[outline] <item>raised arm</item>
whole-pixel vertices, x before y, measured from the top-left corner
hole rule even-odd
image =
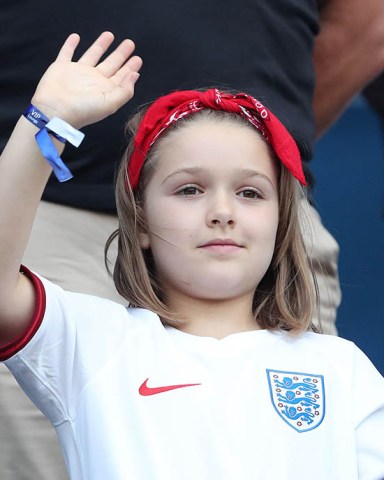
[[[321,30],[315,45],[314,59],[317,81],[314,98],[314,107],[317,135],[320,136],[340,115],[358,92],[384,69],[384,0],[326,0],[318,2],[320,6],[320,22]]]
[[[34,292],[29,280],[24,276],[19,274],[20,264],[27,244],[37,207],[44,188],[51,172],[51,168],[41,153],[35,139],[37,127],[21,116],[5,149],[0,158],[0,347],[18,338],[27,326],[34,310]],[[113,35],[109,32],[104,32],[76,63],[71,60],[80,39],[77,34],[70,35],[61,49],[56,60],[48,69],[42,78],[32,99],[32,104],[49,118],[58,117],[77,129],[101,120],[112,114],[129,100],[133,96],[134,86],[142,63],[140,58],[132,55],[134,48],[133,41],[125,40],[99,64],[100,60],[113,41]],[[64,149],[61,143],[52,138],[59,153]]]

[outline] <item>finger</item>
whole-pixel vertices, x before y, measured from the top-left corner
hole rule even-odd
[[[79,60],[79,63],[84,64],[91,66],[96,66],[103,54],[105,53],[112,43],[114,39],[114,35],[110,32],[103,32],[82,56]]]
[[[105,76],[109,78],[117,72],[132,54],[135,48],[133,41],[126,39],[101,63],[97,67]]]
[[[132,97],[133,95],[133,90],[136,83],[140,77],[140,75],[139,73],[135,71],[136,72],[130,72],[132,73],[126,75],[122,80],[120,86],[123,88],[132,88]]]
[[[74,33],[68,36],[68,37],[61,48],[57,57],[56,60],[65,61],[71,61],[73,57],[75,50],[78,45],[80,40],[80,36],[78,34]]]
[[[134,56],[129,59],[116,73],[111,79],[116,85],[121,85],[121,84],[127,75],[128,77],[130,73],[135,72],[139,72],[142,66],[143,61],[140,57],[136,56]]]
[[[134,87],[136,82],[140,76],[138,72],[129,72],[122,81],[123,82],[108,94],[108,99],[113,106],[114,104],[115,110],[117,110],[132,98],[134,93]]]

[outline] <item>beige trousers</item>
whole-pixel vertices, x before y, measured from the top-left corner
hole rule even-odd
[[[69,290],[93,294],[125,303],[117,293],[104,267],[103,256],[104,245],[108,236],[118,226],[116,217],[71,208],[45,202],[41,202],[34,225],[29,244],[23,263],[43,276]],[[0,480],[63,480],[68,478],[60,452],[54,429],[24,394],[4,365],[0,364]],[[324,228],[316,211],[303,202],[311,227],[304,223],[303,230],[307,245],[315,265],[321,296],[320,312],[325,333],[336,333],[335,325],[336,311],[340,301],[340,292],[337,271],[338,249],[337,243]]]
[[[338,265],[339,247],[336,241],[330,233],[323,225],[320,217],[318,213],[304,198],[301,203],[302,211],[301,220],[302,218],[301,228],[306,248],[314,269],[319,292],[319,304],[318,309],[314,312],[313,323],[322,330],[323,334],[328,334],[337,335],[336,322],[337,309],[341,301],[341,293],[338,272]]]

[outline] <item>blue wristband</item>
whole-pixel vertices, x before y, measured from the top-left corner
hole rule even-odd
[[[23,114],[24,116],[40,130],[44,128],[45,126],[49,121],[49,120],[44,114],[31,104],[29,106]]]
[[[46,127],[47,123],[49,123],[49,119],[45,115],[44,113],[37,109],[34,105],[30,104],[26,110],[23,115],[27,119],[32,123],[40,130]],[[56,139],[62,143],[66,143],[66,139],[60,136],[54,132],[51,133]]]
[[[25,118],[36,126],[40,130],[35,136],[39,148],[42,154],[52,167],[55,175],[59,182],[63,182],[73,178],[72,174],[61,158],[50,136],[50,134],[64,144],[67,140],[75,146],[79,146],[84,137],[83,133],[75,129],[62,120],[55,117],[51,121],[38,109],[31,104],[23,114]]]
[[[41,152],[47,161],[52,167],[55,175],[59,182],[63,182],[71,179],[73,175],[66,165],[65,165],[60,156],[46,128],[43,128],[35,135],[36,141],[38,145]]]

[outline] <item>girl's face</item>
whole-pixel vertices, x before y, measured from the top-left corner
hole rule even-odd
[[[141,234],[142,249],[151,248],[157,271],[169,304],[184,297],[202,300],[246,299],[252,301],[255,289],[269,267],[273,255],[278,222],[278,175],[276,166],[268,147],[254,130],[227,120],[217,121],[200,119],[172,132],[161,141],[155,166],[145,191],[144,210],[148,231]]]

